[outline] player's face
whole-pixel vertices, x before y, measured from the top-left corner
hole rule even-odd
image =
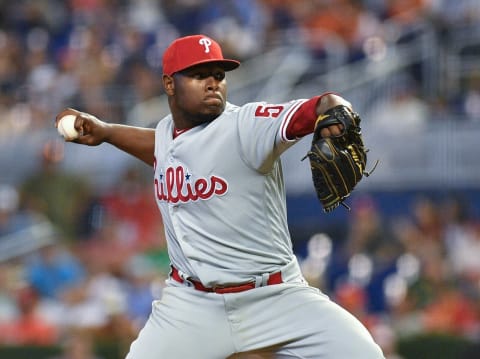
[[[180,116],[193,126],[202,123],[211,121],[218,117],[225,109],[226,101],[227,86],[224,69],[215,64],[206,64],[194,66],[178,73],[173,76],[173,104],[176,108],[176,112],[172,109],[176,116]]]

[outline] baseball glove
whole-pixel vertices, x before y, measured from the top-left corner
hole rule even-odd
[[[350,209],[344,202],[354,188],[364,176],[369,176],[373,170],[369,172],[365,171],[367,157],[361,133],[360,122],[360,116],[344,106],[340,105],[332,108],[318,117],[310,150],[303,159],[308,157],[310,162],[313,182],[317,196],[323,207],[324,212],[330,212],[341,204]],[[334,124],[340,124],[344,127],[340,135],[333,137],[322,138],[320,131],[324,128]]]

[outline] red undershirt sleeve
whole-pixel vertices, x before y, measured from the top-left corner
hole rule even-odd
[[[319,96],[315,96],[301,105],[295,113],[289,123],[286,130],[286,135],[289,140],[294,140],[305,136],[313,132],[315,123],[318,116],[316,112],[316,108],[319,100],[328,92]]]

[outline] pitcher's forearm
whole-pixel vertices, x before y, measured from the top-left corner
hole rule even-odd
[[[66,140],[80,144],[91,146],[96,146],[102,143],[108,143],[129,154],[141,160],[151,166],[153,166],[154,162],[155,130],[151,128],[145,128],[105,122],[90,114],[76,110],[72,108],[66,108],[56,116],[55,126],[58,128],[59,123],[64,116],[75,116],[74,128],[78,135],[71,138],[66,138]]]
[[[104,141],[133,156],[141,160],[151,166],[153,166],[154,160],[155,130],[150,128],[145,128],[116,124],[108,124],[108,130]]]

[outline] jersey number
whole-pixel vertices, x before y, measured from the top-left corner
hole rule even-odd
[[[271,117],[275,118],[279,116],[282,111],[283,111],[284,107],[280,105],[261,105],[256,108],[255,115],[257,117]]]

